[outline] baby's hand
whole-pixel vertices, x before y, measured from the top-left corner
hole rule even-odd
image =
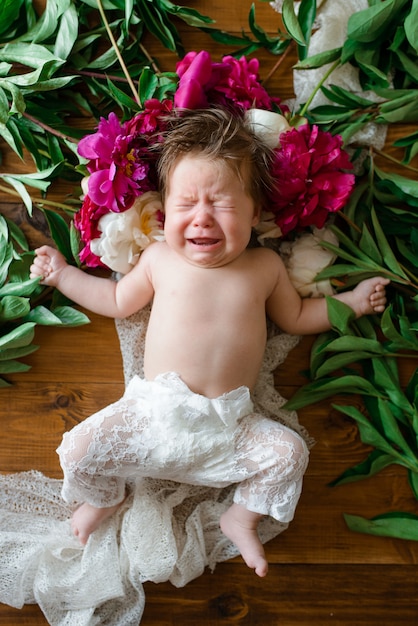
[[[385,286],[390,283],[390,280],[382,277],[372,277],[374,278],[367,279],[358,284],[353,291],[356,302],[355,310],[359,316],[368,315],[375,313],[382,313],[385,309],[386,302],[387,302]]]
[[[51,286],[56,286],[58,282],[59,274],[67,265],[65,258],[60,252],[49,246],[46,245],[34,250],[35,256],[32,264],[30,267],[30,278],[34,278],[41,277],[41,284]]]

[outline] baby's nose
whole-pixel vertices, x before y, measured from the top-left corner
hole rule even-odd
[[[201,205],[203,206],[197,208],[194,216],[193,223],[195,226],[202,227],[207,227],[213,224],[214,219],[212,210],[210,206],[206,205]]]

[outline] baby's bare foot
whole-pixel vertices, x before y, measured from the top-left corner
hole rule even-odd
[[[71,521],[71,528],[74,536],[78,538],[81,543],[85,545],[91,533],[95,531],[100,525],[100,524],[118,510],[122,503],[120,503],[111,507],[103,508],[98,508],[86,503],[84,503],[73,513]]]
[[[261,577],[267,576],[268,568],[268,562],[267,562],[264,549],[257,532],[258,523],[262,516],[258,514],[251,512],[239,505],[233,504],[222,516],[220,522],[221,529],[226,536],[236,545],[248,567],[254,569],[256,574]]]

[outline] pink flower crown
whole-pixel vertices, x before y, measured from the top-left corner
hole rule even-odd
[[[352,168],[348,155],[342,148],[342,139],[307,123],[296,128],[291,127],[292,120],[288,107],[282,105],[279,98],[270,96],[259,81],[259,60],[224,56],[221,63],[214,63],[207,51],[188,53],[176,66],[178,84],[172,100],[149,99],[142,111],[122,124],[113,112],[107,118],[101,118],[96,132],[80,139],[78,153],[87,160],[88,179],[83,204],[74,221],[82,242],[80,261],[90,267],[104,266],[125,273],[135,264],[142,250],[154,241],[163,239],[163,212],[159,197],[155,154],[149,147],[162,137],[165,115],[174,108],[194,109],[217,105],[235,108],[275,151],[274,173],[280,190],[262,216],[258,231],[261,237],[283,237],[312,226],[322,229],[330,213],[336,213],[345,205],[354,186],[355,176],[345,171]]]

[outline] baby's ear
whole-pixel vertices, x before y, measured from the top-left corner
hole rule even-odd
[[[252,226],[254,227],[255,226],[259,223],[261,214],[261,205],[257,205],[259,206],[255,206],[254,210],[254,214],[252,222]]]

